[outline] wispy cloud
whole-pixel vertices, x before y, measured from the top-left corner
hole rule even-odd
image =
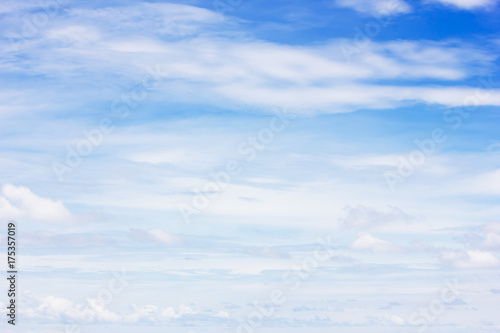
[[[486,8],[490,8],[497,4],[499,2],[496,0],[432,0],[435,2],[439,2],[442,4],[455,7],[458,8],[468,10],[474,10]]]
[[[334,113],[354,110],[358,108],[380,108],[395,107],[411,103],[423,103],[456,106],[463,103],[464,96],[473,95],[476,90],[459,82],[486,69],[496,56],[472,46],[454,42],[403,41],[384,42],[370,42],[347,64],[340,48],[346,40],[339,39],[314,46],[294,46],[268,42],[254,38],[227,37],[221,32],[235,30],[216,20],[216,12],[185,5],[142,4],[119,8],[73,10],[58,19],[56,24],[37,39],[39,43],[29,42],[17,51],[8,52],[10,58],[6,69],[12,73],[27,72],[39,75],[49,75],[87,81],[100,77],[116,76],[121,78],[114,82],[108,80],[108,84],[138,80],[147,63],[159,69],[158,77],[163,81],[158,90],[167,100],[177,99],[193,89],[199,92],[196,101],[218,105],[283,105],[302,113]],[[480,105],[500,105],[500,94],[494,89],[490,97],[481,100]],[[220,34],[198,33],[201,24],[208,24]],[[410,79],[408,86],[395,86],[390,80]],[[439,80],[432,86],[419,83],[419,80]],[[152,34],[151,21],[160,26]],[[92,25],[84,24],[91,19]],[[450,82],[444,86],[441,81]]]
[[[345,207],[345,216],[340,220],[346,227],[361,230],[366,230],[381,225],[399,222],[400,223],[406,223],[418,220],[418,219],[405,213],[396,207],[391,207],[386,211],[381,211],[365,206],[360,205],[356,207]]]
[[[181,244],[183,242],[180,237],[172,233],[159,229],[151,229],[147,230],[139,229],[131,229],[129,235],[131,239],[154,244],[168,246]]]
[[[407,2],[403,0],[369,0],[365,1],[359,0],[337,0],[335,2],[338,6],[351,8],[362,13],[367,13],[376,16],[382,16],[395,15],[407,13],[411,12],[412,10],[411,6]]]
[[[35,2],[5,4],[0,11],[2,85],[0,99],[0,219],[20,221],[23,272],[21,317],[27,332],[61,332],[63,323],[86,325],[97,333],[169,330],[182,333],[231,331],[259,311],[254,302],[273,287],[295,287],[298,280],[304,282],[293,296],[262,321],[262,331],[303,333],[328,327],[374,333],[386,333],[409,323],[407,314],[433,303],[438,281],[448,274],[464,280],[464,301],[446,304],[448,312],[428,325],[438,332],[468,332],[495,320],[500,241],[498,194],[500,156],[494,148],[498,141],[498,43],[494,1],[439,0],[418,2],[401,0],[260,2],[223,0],[210,3],[121,2],[116,4]],[[110,269],[124,269],[135,280],[114,304],[104,304],[93,292]],[[209,205],[190,226],[183,223],[176,205],[213,194]],[[68,162],[72,149],[97,142],[60,182],[50,165],[55,161]],[[331,256],[317,267],[311,256],[318,252],[316,238],[331,234]],[[239,160],[241,169],[224,188],[212,186],[230,161]],[[388,189],[383,173],[392,169],[413,174],[393,192]],[[276,107],[294,115],[294,120],[277,131],[270,130]],[[113,121],[113,133],[96,132],[104,118]],[[441,129],[448,139],[429,143],[434,129]],[[423,162],[417,159],[423,150],[432,151]],[[422,166],[404,170],[410,160]],[[44,292],[33,298],[29,290]],[[49,14],[44,5],[54,4]]]

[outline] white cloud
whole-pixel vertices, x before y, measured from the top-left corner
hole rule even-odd
[[[500,223],[492,222],[484,225],[482,229],[485,234],[484,235],[481,245],[481,247],[489,249],[500,249]]]
[[[375,16],[385,16],[401,14],[407,13],[411,12],[411,8],[409,4],[403,0],[337,0],[336,4],[341,7],[348,7],[360,12],[365,13],[371,14]]]
[[[500,234],[500,223],[496,222],[491,222],[484,225],[483,229],[487,232],[495,233]]]
[[[66,209],[61,200],[56,200],[56,201],[38,196],[25,187],[21,186],[16,186],[9,184],[3,184],[2,189],[3,197],[0,196],[0,216],[5,219],[12,219],[25,218],[50,222],[71,222],[74,220],[74,216]]]
[[[460,8],[460,9],[471,10],[488,7],[490,7],[496,4],[498,0],[434,0],[435,2],[439,2],[445,5],[449,5]]]
[[[194,320],[201,320],[214,319],[221,320],[229,317],[227,312],[221,311],[214,313],[204,313],[185,305],[180,305],[177,310],[173,307],[168,307],[164,308],[154,305],[141,305],[131,304],[129,313],[116,313],[106,308],[105,304],[94,299],[87,299],[85,304],[78,304],[68,299],[54,296],[49,296],[42,298],[33,298],[34,306],[27,308],[24,313],[27,318],[35,322],[49,323],[66,322],[78,324],[116,324],[145,323],[149,324],[170,322],[176,320],[181,320],[188,315]]]
[[[220,23],[220,17],[216,12],[203,8],[188,5],[168,3],[150,3],[144,2],[128,6],[110,7],[98,9],[70,9],[69,14],[72,18],[81,18],[100,24],[106,23],[111,25],[115,31],[131,30],[136,32],[143,31],[145,21],[149,22],[150,29],[146,33],[154,33],[162,35],[183,36],[190,35],[199,32],[202,27],[206,29],[209,24]]]
[[[92,323],[101,322],[112,323],[121,321],[121,316],[110,311],[106,308],[104,304],[94,299],[88,299],[86,304],[84,305],[77,304],[67,299],[53,296],[49,296],[39,300],[39,305],[34,308],[30,308],[26,309],[26,316],[29,318],[46,322],[57,322],[62,320],[80,323]]]
[[[34,1],[30,1],[26,0],[28,1],[18,2],[2,2],[2,6],[0,8],[0,14],[13,14],[17,12],[23,12],[27,10],[32,10],[38,8],[45,8],[38,2]]]
[[[500,187],[497,185],[500,184],[500,168],[492,171],[486,172],[479,175],[475,176],[471,179],[466,180],[463,182],[462,189],[464,192],[473,193],[478,194],[476,193],[495,195],[500,195]]]
[[[493,248],[500,249],[500,235],[495,233],[487,233],[484,240],[482,244],[483,247],[488,248]]]
[[[100,39],[100,34],[98,30],[92,27],[88,27],[79,25],[72,25],[61,28],[53,29],[48,31],[45,35],[48,39],[52,39],[57,40],[68,43],[89,43],[94,42]]]
[[[228,319],[228,315],[227,312],[222,311],[212,314],[208,314],[181,304],[177,310],[171,306],[163,308],[153,305],[149,305],[139,306],[132,303],[132,313],[124,316],[124,322],[129,323],[161,323],[177,321],[181,321],[187,317],[191,320],[202,320]]]
[[[449,265],[459,268],[492,268],[500,266],[500,260],[490,252],[475,250],[464,251],[450,250],[445,250],[440,252],[440,258],[443,263]]]
[[[409,103],[422,103],[438,104],[448,106],[462,106],[464,101],[464,96],[475,96],[477,89],[464,87],[460,88],[450,88],[438,87],[434,88],[420,87],[408,87],[347,84],[343,86],[291,88],[285,90],[273,87],[266,88],[255,86],[247,86],[240,84],[234,84],[214,88],[218,93],[234,100],[241,100],[251,104],[280,105],[290,108],[296,112],[299,108],[307,112],[322,112],[333,113],[349,111],[359,108],[392,108]],[[500,91],[492,90],[489,98],[478,101],[478,105],[500,105]],[[480,91],[479,94],[487,94],[487,91]]]
[[[152,322],[156,321],[156,317],[158,313],[159,309],[157,306],[152,305],[138,306],[134,304],[131,305],[133,312],[131,315],[127,316],[127,321],[134,322]]]
[[[338,165],[346,168],[359,169],[371,167],[378,167],[397,166],[399,161],[398,162],[399,155],[393,154],[395,155],[347,155],[343,156],[339,155],[332,157],[331,161],[334,165]]]
[[[207,160],[210,158],[207,156],[199,156],[204,152],[196,151],[191,151],[191,152],[186,149],[173,149],[175,150],[148,152],[140,152],[129,154],[124,158],[134,162],[147,163],[155,165],[164,164],[170,164],[182,166],[193,166],[198,165],[198,167],[202,160]]]
[[[277,250],[272,248],[268,246],[253,246],[255,247],[250,247],[245,250],[245,253],[255,256],[259,257],[270,258],[287,258],[289,257],[288,253]]]
[[[174,234],[160,229],[153,228],[148,230],[140,229],[130,229],[129,236],[133,239],[140,240],[146,242],[151,242],[159,245],[170,246],[175,245],[182,244],[183,240],[178,236]]]
[[[78,247],[101,246],[114,244],[116,240],[112,237],[95,233],[64,233],[38,230],[34,232],[25,232],[23,235],[23,243],[36,246],[43,246],[43,245],[51,247],[57,246],[64,247]]]
[[[225,311],[220,310],[217,314],[214,315],[217,317],[219,317],[228,319],[229,317],[229,313]]]
[[[185,315],[188,314],[195,314],[198,312],[189,307],[184,305],[180,305],[178,311],[177,311],[172,307],[170,307],[166,308],[161,311],[161,318],[166,319],[166,320],[180,318]]]
[[[374,237],[367,233],[363,233],[351,244],[351,248],[355,250],[365,250],[377,252],[388,252],[397,251],[400,249],[393,244],[387,241]]]
[[[389,315],[390,314],[385,313],[385,318],[389,320],[392,324],[399,325],[405,325],[405,320],[402,318],[398,316],[393,314]]]
[[[365,229],[379,225],[397,222],[403,223],[407,223],[415,220],[415,218],[405,213],[396,207],[391,207],[386,211],[381,211],[361,205],[359,205],[355,207],[347,206],[344,210],[345,217],[341,218],[341,222],[348,228],[361,229]]]
[[[332,113],[351,111],[358,108],[388,108],[413,103],[425,103],[457,106],[462,104],[465,96],[474,96],[476,89],[456,86],[423,86],[415,80],[440,80],[457,81],[482,72],[480,68],[487,68],[495,57],[468,45],[459,45],[455,42],[398,41],[394,42],[366,42],[352,55],[347,56],[343,50],[344,45],[352,46],[354,40],[338,39],[314,46],[295,46],[272,43],[249,38],[200,36],[196,34],[199,24],[209,24],[222,30],[228,26],[218,25],[217,13],[191,6],[164,4],[143,4],[134,6],[93,10],[73,9],[70,14],[58,16],[53,28],[37,37],[50,47],[40,47],[40,43],[30,43],[8,54],[17,58],[16,63],[8,61],[6,71],[56,76],[73,76],[94,82],[101,76],[120,78],[118,82],[143,80],[146,74],[145,63],[161,69],[156,77],[161,81],[154,96],[168,100],[192,100],[196,90],[196,101],[231,107],[245,105],[281,105],[303,113],[317,112]],[[491,90],[489,96],[479,100],[479,105],[500,105],[500,91]],[[391,86],[377,81],[388,79],[408,79],[408,86]],[[371,1],[371,6],[379,11],[387,1]],[[183,37],[174,39],[164,37],[163,33]],[[151,160],[147,154],[133,158]],[[180,156],[164,156],[166,161]],[[152,162],[161,163],[162,159]]]

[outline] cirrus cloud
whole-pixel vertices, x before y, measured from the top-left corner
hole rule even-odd
[[[473,10],[483,8],[490,7],[496,4],[498,2],[495,0],[434,0],[434,2],[439,2],[444,5],[453,6],[457,8],[463,9],[466,10]]]

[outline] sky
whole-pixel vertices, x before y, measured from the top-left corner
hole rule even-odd
[[[126,1],[25,0],[20,2],[0,1],[0,219],[2,223],[0,247],[6,249],[7,221],[16,221],[18,233],[18,315],[16,327],[6,323],[8,280],[0,283],[1,332],[12,333],[150,333],[327,333],[441,333],[500,332],[497,308],[500,303],[500,3],[495,0],[306,0]]]

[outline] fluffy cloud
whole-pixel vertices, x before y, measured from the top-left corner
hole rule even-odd
[[[500,223],[490,222],[492,223],[485,224],[478,227],[472,227],[473,231],[464,235],[464,242],[471,246],[475,248],[486,249],[500,249]]]
[[[495,233],[500,234],[500,223],[495,222],[491,222],[484,225],[483,230],[490,233]]]
[[[500,266],[500,260],[490,252],[483,251],[477,250],[461,251],[453,250],[445,250],[440,252],[440,259],[444,264],[459,268],[494,268]]]
[[[130,323],[169,323],[191,321],[189,322],[204,321],[208,319],[212,321],[219,321],[228,319],[228,313],[224,311],[220,311],[216,313],[212,313],[212,311],[202,311],[196,310],[188,306],[182,304],[176,309],[173,307],[169,307],[163,308],[153,305],[137,306],[139,305],[132,304],[132,313],[124,317],[124,321]]]
[[[121,320],[121,316],[110,311],[106,308],[104,304],[94,299],[89,299],[85,305],[74,303],[68,299],[52,296],[39,299],[39,305],[33,308],[28,308],[25,313],[28,318],[45,322],[57,322],[63,320],[78,323],[91,323],[100,322],[113,323]]]
[[[366,250],[376,252],[389,252],[398,251],[399,249],[397,246],[389,242],[375,237],[367,233],[363,233],[351,244],[351,248],[355,250]]]
[[[406,223],[416,220],[415,218],[405,213],[396,207],[391,207],[386,211],[380,211],[361,205],[354,207],[347,206],[344,210],[345,216],[340,220],[346,227],[356,229],[366,229],[380,225],[397,222]]]
[[[155,305],[142,305],[130,304],[130,311],[123,313],[118,313],[108,310],[105,304],[95,299],[87,299],[86,304],[77,304],[68,299],[54,296],[31,299],[37,304],[24,310],[24,315],[31,320],[35,322],[51,323],[65,321],[63,322],[78,324],[132,324],[141,323],[146,324],[179,322],[184,320],[197,321],[202,322],[208,320],[216,321],[227,320],[229,316],[226,311],[213,312],[209,310],[202,311],[196,310],[188,306],[182,304],[176,308],[172,307],[159,307]]]
[[[385,318],[389,320],[392,324],[399,325],[405,325],[405,323],[406,323],[404,319],[396,315],[392,314],[388,315],[390,314],[385,313]]]
[[[486,234],[485,238],[482,244],[485,248],[500,249],[500,234],[494,233],[490,233]]]
[[[3,197],[0,196],[0,216],[4,219],[15,219],[24,218],[49,222],[72,222],[74,219],[73,215],[66,209],[61,200],[56,200],[56,201],[36,195],[27,188],[22,186],[16,186],[9,184],[4,184],[2,188]]]

